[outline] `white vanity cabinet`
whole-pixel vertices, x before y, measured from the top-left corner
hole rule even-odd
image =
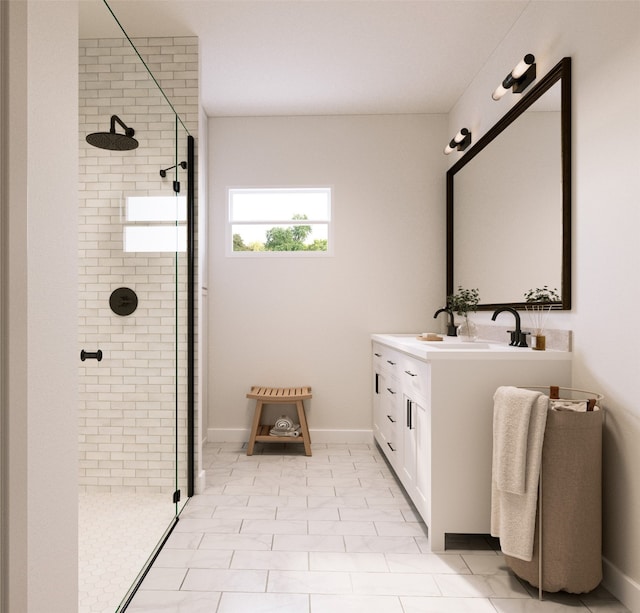
[[[538,351],[487,343],[485,348],[466,348],[460,343],[429,344],[416,339],[415,335],[393,335],[377,334],[372,336],[373,393],[373,429],[375,439],[428,527],[431,551],[445,551],[445,533],[482,534],[490,533],[493,394],[500,385],[528,386],[571,385],[571,352]]]

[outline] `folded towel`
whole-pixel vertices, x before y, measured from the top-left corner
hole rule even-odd
[[[494,399],[494,462],[492,478],[491,534],[500,538],[501,550],[507,555],[527,561],[532,559],[538,489],[543,442],[549,401],[548,397],[538,392],[510,387],[503,387],[497,389]],[[524,463],[524,485],[522,494],[499,489],[497,484],[498,464],[509,461],[504,450],[497,445],[504,445],[508,451],[515,451],[518,457],[516,461]],[[515,436],[521,438],[516,442],[510,440],[508,434],[509,429],[500,420],[517,406],[530,415],[526,426],[526,440],[524,461],[521,457],[522,445],[522,430],[525,426],[517,420],[513,421]],[[515,472],[516,478],[507,477],[508,487],[518,484],[522,467],[517,465]]]
[[[588,408],[588,401],[562,400],[550,400],[550,406],[551,410],[562,411],[587,412]]]
[[[276,421],[273,428],[280,430],[286,430],[292,428],[294,425],[293,420],[287,416],[280,416]]]

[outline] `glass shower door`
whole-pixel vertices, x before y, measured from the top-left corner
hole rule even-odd
[[[127,40],[120,38],[81,41],[79,257],[80,320],[79,324],[80,412],[80,613],[120,611],[143,568],[154,555],[188,497],[188,341],[187,172],[187,134],[179,118]],[[128,128],[138,145],[134,148],[101,148],[116,139],[108,135],[112,125],[124,138]],[[86,135],[108,133],[104,138],[88,142]]]

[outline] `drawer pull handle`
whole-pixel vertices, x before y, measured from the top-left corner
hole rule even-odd
[[[390,388],[387,388],[387,391],[392,394],[394,395],[397,393]]]
[[[395,452],[397,450],[392,447],[391,443],[387,442],[387,444],[391,450],[391,451]]]
[[[387,419],[388,418],[390,422],[395,423],[397,422],[389,415],[387,415]]]
[[[382,357],[382,354],[376,353],[373,354],[377,357]]]
[[[417,375],[417,373],[412,373],[411,371],[407,370],[403,371],[410,376],[412,377],[416,377]]]
[[[393,366],[397,365],[396,364],[396,363],[390,360],[387,360],[387,363]]]

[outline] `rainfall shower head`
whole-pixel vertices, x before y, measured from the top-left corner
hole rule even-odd
[[[114,151],[124,151],[136,149],[139,144],[137,140],[133,138],[135,131],[133,128],[128,127],[115,115],[111,116],[110,131],[93,133],[86,136],[86,141],[91,145],[103,149]],[[125,134],[116,133],[115,126],[116,121],[125,131]]]

